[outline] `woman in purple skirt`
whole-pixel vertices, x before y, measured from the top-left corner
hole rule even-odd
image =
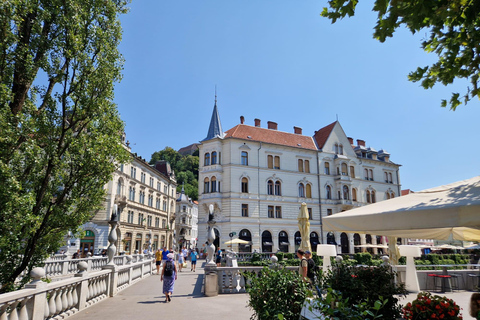
[[[176,266],[173,260],[175,254],[171,253],[170,252],[167,256],[167,260],[164,265],[162,271],[161,277],[161,281],[163,281],[163,293],[164,293],[166,297],[165,302],[170,302],[172,293],[173,293],[175,280],[177,279],[177,271]]]

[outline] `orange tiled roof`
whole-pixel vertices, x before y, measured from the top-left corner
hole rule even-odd
[[[226,134],[225,138],[237,138],[246,140],[259,141],[268,143],[312,150],[317,150],[315,143],[312,137],[291,133],[284,132],[271,129],[250,126],[242,124],[240,124],[225,132]]]
[[[337,122],[338,121],[336,121],[326,126],[315,132],[314,137],[313,137],[315,140],[319,149],[322,149],[325,143],[334,127]]]
[[[406,190],[401,190],[401,195],[404,196],[410,194],[410,193],[414,193],[413,191],[409,189],[404,189]]]

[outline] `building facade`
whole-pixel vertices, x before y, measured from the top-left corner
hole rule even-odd
[[[293,252],[299,247],[301,240],[297,217],[302,202],[307,204],[310,220],[310,241],[314,249],[317,243],[336,243],[340,252],[351,253],[361,250],[357,245],[377,245],[385,243],[385,239],[376,235],[351,235],[322,232],[322,217],[400,195],[399,165],[390,161],[390,155],[385,151],[365,147],[365,142],[359,139],[355,146],[352,138],[347,137],[338,121],[318,130],[313,137],[303,135],[301,127],[294,127],[291,133],[279,131],[276,123],[268,122],[266,128],[262,128],[260,119],[254,119],[254,126],[246,125],[242,116],[238,125],[226,131],[222,131],[216,102],[207,136],[199,146],[200,167],[199,172],[199,241],[203,248],[206,239],[208,209],[210,205],[214,206],[216,246],[225,247],[224,242],[230,240],[229,234],[233,233],[241,239],[249,241],[248,245],[238,245],[238,251],[277,252]],[[377,253],[377,248],[370,248],[372,252]]]
[[[172,248],[174,241],[176,202],[176,182],[174,173],[171,169],[169,164],[164,161],[157,162],[154,166],[150,165],[142,158],[133,153],[131,163],[123,164],[114,172],[112,180],[106,186],[107,194],[103,208],[97,212],[91,221],[82,226],[87,235],[81,239],[71,240],[73,250],[80,249],[82,253],[88,252],[97,253],[108,247],[109,222],[115,203],[118,207],[119,211],[117,234],[117,253],[132,254],[136,252],[142,253],[145,249],[151,251],[163,247]],[[127,142],[125,146],[131,152]]]
[[[197,222],[198,224],[198,204],[186,195],[182,186],[182,192],[178,196],[176,202],[176,209],[177,209],[175,226],[176,226],[175,232],[176,238],[177,248],[183,247],[188,248],[196,248],[197,244],[198,230]]]

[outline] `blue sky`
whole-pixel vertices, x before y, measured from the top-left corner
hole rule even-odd
[[[214,92],[217,85],[218,103],[223,129],[227,130],[239,123],[241,114],[251,126],[255,118],[261,119],[264,128],[269,120],[277,122],[279,131],[293,132],[293,126],[303,127],[303,135],[310,135],[338,118],[348,137],[365,140],[367,145],[378,150],[382,148],[391,153],[391,160],[402,165],[400,172],[402,188],[416,191],[469,178],[478,175],[480,153],[478,127],[480,116],[480,102],[475,100],[453,112],[440,107],[440,99],[449,99],[451,92],[463,92],[465,83],[460,82],[448,87],[440,85],[429,91],[407,80],[407,73],[435,61],[435,56],[424,52],[419,46],[426,33],[413,34],[402,29],[384,43],[374,40],[372,35],[376,17],[367,1],[361,1],[356,16],[333,24],[319,15],[327,1],[262,0],[256,1],[186,0],[182,1],[134,0],[129,13],[121,17],[124,34],[120,49],[125,59],[123,82],[116,86],[115,97],[133,151],[149,160],[152,153],[168,146],[177,149],[201,140],[206,136],[214,102]]]

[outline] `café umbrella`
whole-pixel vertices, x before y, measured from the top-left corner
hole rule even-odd
[[[298,224],[301,236],[301,241],[299,249],[303,250],[304,251],[308,250],[311,251],[311,247],[309,239],[310,233],[310,226],[308,210],[306,203],[302,203],[301,205],[299,214],[297,218],[298,220]]]

